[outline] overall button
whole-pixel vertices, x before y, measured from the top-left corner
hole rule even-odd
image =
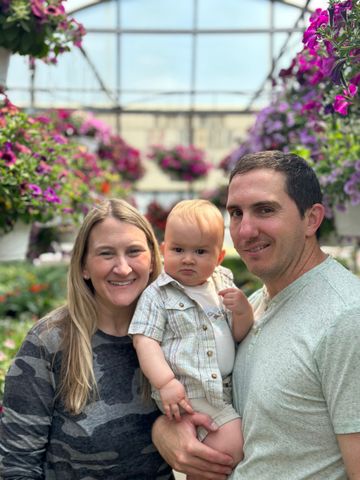
[[[207,356],[210,357],[213,355],[213,351],[209,350],[208,352],[207,350]]]
[[[217,374],[216,373],[212,373],[211,376],[213,379],[217,379]]]
[[[208,328],[207,325],[203,325],[202,328],[205,332]]]

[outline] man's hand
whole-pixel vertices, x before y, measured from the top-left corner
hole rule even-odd
[[[183,385],[177,379],[173,378],[159,389],[160,396],[164,410],[165,414],[170,420],[174,418],[179,422],[181,418],[180,411],[180,406],[188,413],[193,413],[193,410],[189,401],[186,395],[185,389]]]
[[[196,426],[202,426],[210,431],[216,431],[217,427],[211,423],[211,419],[206,415],[195,412],[193,415],[183,415],[180,422],[172,422],[166,416],[162,416],[157,419],[153,427],[153,441],[163,458],[176,470],[199,480],[225,480],[232,470],[233,460],[230,456],[217,451],[200,442],[196,437]]]

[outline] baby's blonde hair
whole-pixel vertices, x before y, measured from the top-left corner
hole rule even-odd
[[[224,219],[219,209],[214,204],[207,200],[201,199],[193,199],[189,200],[185,200],[181,201],[174,206],[170,212],[167,219],[167,225],[175,218],[179,218],[187,222],[196,223],[204,235],[215,232],[219,234],[219,239],[223,244],[224,236]]]

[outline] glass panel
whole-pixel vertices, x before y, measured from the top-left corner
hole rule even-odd
[[[103,104],[106,97],[102,95],[100,84],[88,62],[78,49],[74,49],[69,53],[65,54],[59,58],[57,67],[48,66],[38,61],[36,67],[36,87],[50,90],[54,96],[54,101],[69,101],[73,102],[75,98],[78,104],[90,105],[95,107]],[[115,86],[115,37],[110,34],[92,34],[88,33],[85,38],[83,44],[85,51],[105,84],[108,90],[114,90]],[[65,89],[73,89],[77,92],[75,94],[65,93]],[[111,105],[110,98],[104,103]]]
[[[199,28],[242,28],[267,27],[269,23],[269,6],[267,1],[261,0],[199,0]]]
[[[275,21],[274,19],[275,28],[292,28],[295,24],[301,14],[302,9],[300,8],[282,4],[275,1],[274,7],[274,11]]]
[[[187,110],[190,105],[190,93],[179,93],[169,94],[153,93],[149,92],[145,93],[130,93],[124,92],[121,98],[122,107],[127,110],[164,110],[168,109],[183,110]]]
[[[191,46],[191,35],[124,35],[122,41],[122,59],[121,66],[122,88],[129,90],[153,90],[158,92],[186,90],[190,90]]]
[[[269,54],[269,39],[267,34],[237,35],[220,34],[218,35],[207,35],[199,38],[198,45],[197,79],[196,86],[198,90],[237,91],[249,91],[256,89],[268,72],[270,67]]]
[[[103,28],[112,29],[116,27],[116,17],[117,19],[116,10],[116,1],[107,1],[96,4],[78,11],[73,14],[74,18],[88,28]]]
[[[122,28],[192,28],[193,4],[192,0],[132,0],[130,1],[122,1],[121,8]]]
[[[292,33],[285,50],[278,62],[274,71],[276,77],[282,68],[289,68],[292,60],[298,52],[302,50],[303,46],[302,41],[302,33]],[[275,58],[276,58],[283,46],[285,42],[288,38],[288,34],[280,33],[274,35],[274,44]]]
[[[30,87],[30,74],[28,57],[15,54],[11,55],[9,65],[7,77],[7,93],[11,101],[15,104],[20,106],[24,104],[29,104],[30,99],[30,95],[29,91]]]

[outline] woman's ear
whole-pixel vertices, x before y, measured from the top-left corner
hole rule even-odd
[[[84,279],[85,280],[89,280],[90,278],[90,276],[87,270],[85,269],[83,269],[82,274],[82,275]]]
[[[305,213],[305,217],[307,221],[306,230],[306,236],[309,237],[315,236],[318,229],[319,229],[325,215],[325,209],[322,204],[316,203],[309,208]]]

